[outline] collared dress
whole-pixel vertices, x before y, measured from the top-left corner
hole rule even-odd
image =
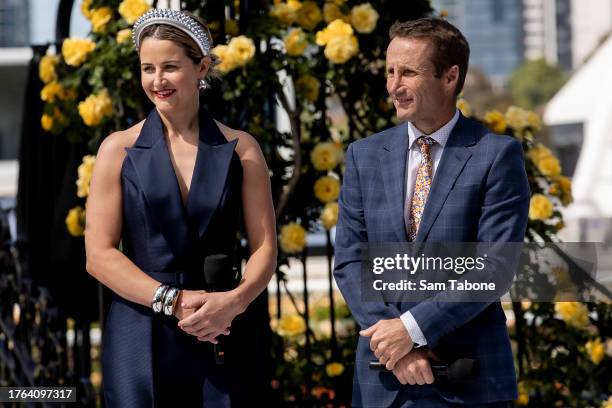
[[[134,145],[128,149],[121,170],[123,213],[122,251],[135,265],[158,281],[186,289],[204,289],[203,266],[205,256],[213,254],[225,254],[236,260],[237,238],[242,219],[241,211],[242,167],[235,149],[238,139],[228,142],[206,110],[201,108],[199,114],[199,142],[190,191],[186,203],[182,200],[178,183],[164,136],[162,123],[156,108],[149,114]],[[232,322],[231,335],[224,338],[225,365],[215,364],[211,343],[200,341],[179,329],[176,318],[153,314],[150,307],[141,306],[115,295],[104,328],[102,362],[105,400],[108,407],[160,407],[180,405],[187,407],[221,407],[238,406],[259,384],[257,379],[244,379],[244,362],[253,369],[261,360],[259,332],[248,327],[250,308]]]

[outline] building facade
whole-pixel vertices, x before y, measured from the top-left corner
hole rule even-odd
[[[510,74],[524,60],[523,7],[522,0],[432,0],[432,6],[439,12],[444,10],[448,20],[455,25],[463,32],[470,44],[471,51],[470,66],[478,68],[485,72],[495,86],[502,87]]]

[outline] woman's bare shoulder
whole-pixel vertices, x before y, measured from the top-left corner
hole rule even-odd
[[[126,154],[126,148],[132,147],[139,135],[144,123],[144,120],[127,129],[114,132],[105,138],[98,150],[96,161],[96,167],[106,168],[112,173],[119,172]]]
[[[238,143],[236,147],[236,151],[241,158],[244,158],[244,155],[254,150],[257,152],[261,151],[260,147],[257,141],[253,136],[248,133],[244,131],[234,129],[220,122],[215,121],[217,125],[228,142],[238,139]]]
[[[141,131],[144,121],[144,120],[127,129],[114,132],[105,138],[98,151],[98,155],[103,155],[110,154],[114,156],[118,154],[121,155],[125,154],[125,149],[133,146]]]

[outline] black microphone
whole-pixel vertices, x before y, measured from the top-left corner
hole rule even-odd
[[[430,366],[435,379],[437,381],[443,380],[454,383],[467,383],[476,379],[478,375],[478,365],[476,360],[468,358],[460,358],[449,364],[441,361],[430,361]],[[376,360],[372,360],[369,364],[370,368],[382,371],[389,371],[384,364]]]
[[[204,277],[207,291],[212,292],[218,292],[230,290],[235,281],[233,274],[233,269],[230,257],[225,254],[214,254],[206,257],[204,261]],[[218,343],[213,345],[216,364],[224,364],[224,351],[221,342],[221,336],[217,336]]]

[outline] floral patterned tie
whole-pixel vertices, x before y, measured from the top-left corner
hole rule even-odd
[[[412,195],[409,217],[409,229],[408,234],[410,241],[414,241],[416,237],[427,198],[430,190],[433,173],[433,164],[431,154],[431,147],[436,141],[429,137],[421,136],[416,140],[421,152],[422,159],[417,172],[413,196]]]

